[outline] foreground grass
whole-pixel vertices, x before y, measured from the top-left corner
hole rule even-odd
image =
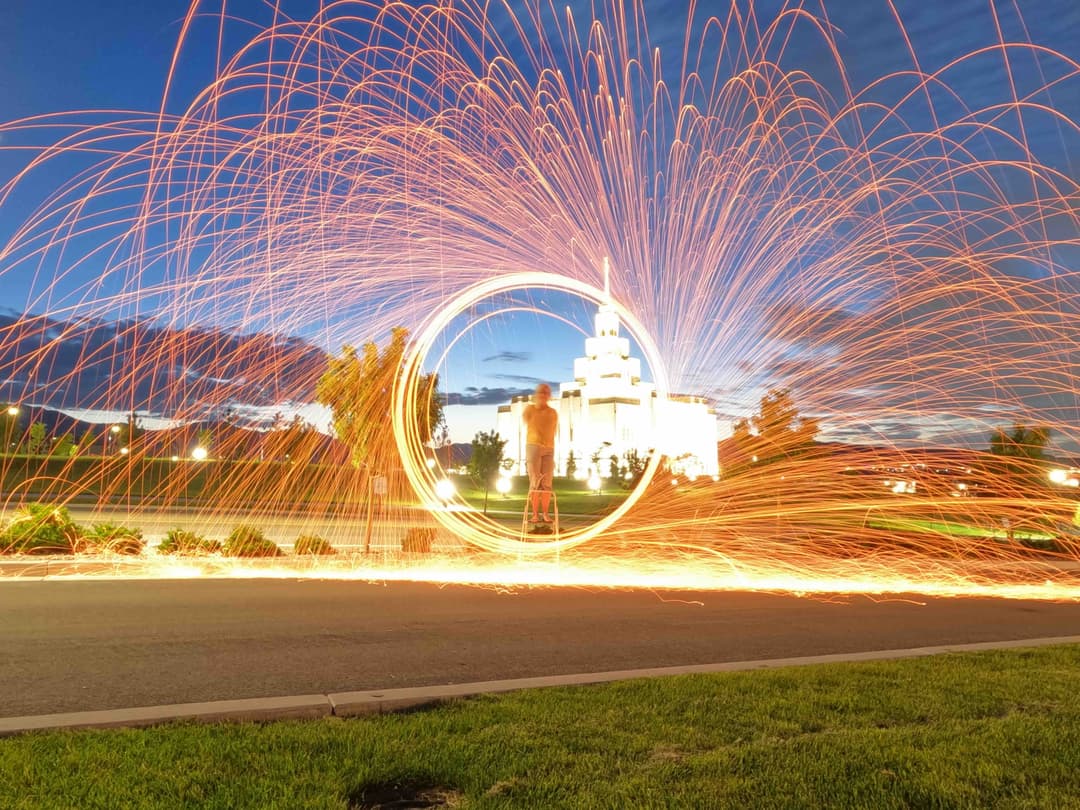
[[[955,807],[1080,808],[1080,645],[958,655],[894,662],[821,666],[757,672],[633,681],[595,687],[549,689],[458,702],[427,711],[374,718],[218,726],[177,725],[150,730],[94,731],[34,734],[0,741],[0,806],[14,808],[209,807],[345,808],[367,783],[413,779],[461,791],[460,807],[491,808]]]

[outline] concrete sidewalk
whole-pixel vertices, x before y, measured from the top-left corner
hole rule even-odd
[[[590,685],[630,679],[741,671],[821,664],[890,660],[983,650],[1029,648],[1063,644],[1080,644],[1080,635],[849,653],[562,675],[432,686],[165,705],[107,710],[0,718],[0,736],[47,730],[130,727],[142,727],[177,721],[206,722],[246,722],[336,716],[343,717],[385,713],[436,704],[448,700],[537,688]]]

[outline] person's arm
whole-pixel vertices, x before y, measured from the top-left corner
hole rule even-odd
[[[528,426],[533,414],[534,406],[531,404],[524,409],[522,416],[522,422],[527,426]]]

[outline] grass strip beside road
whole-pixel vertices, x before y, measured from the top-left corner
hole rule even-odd
[[[153,729],[35,733],[0,741],[0,806],[14,808],[164,808],[347,808],[375,783],[412,783],[442,790],[466,808],[560,808],[931,807],[1066,808],[1080,805],[1080,645],[960,654],[887,662],[823,665],[766,671],[637,680],[599,686],[543,689],[455,702],[426,711],[378,717],[233,725],[173,725]]]
[[[990,538],[1002,540],[1009,539],[1009,531],[1003,528],[993,528],[952,521],[915,518],[872,518],[865,524],[872,528],[913,532],[923,532],[942,535],[981,538]],[[1050,540],[1055,536],[1049,532],[1026,529],[1017,529],[1012,532],[1013,539]]]

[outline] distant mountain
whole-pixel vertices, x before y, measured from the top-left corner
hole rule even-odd
[[[315,384],[327,364],[324,352],[299,338],[198,327],[177,327],[133,320],[109,321],[91,318],[63,320],[48,317],[0,313],[0,401],[29,402],[48,407],[129,411],[134,409],[188,418],[225,412],[235,405],[266,406],[287,400],[311,401]]]

